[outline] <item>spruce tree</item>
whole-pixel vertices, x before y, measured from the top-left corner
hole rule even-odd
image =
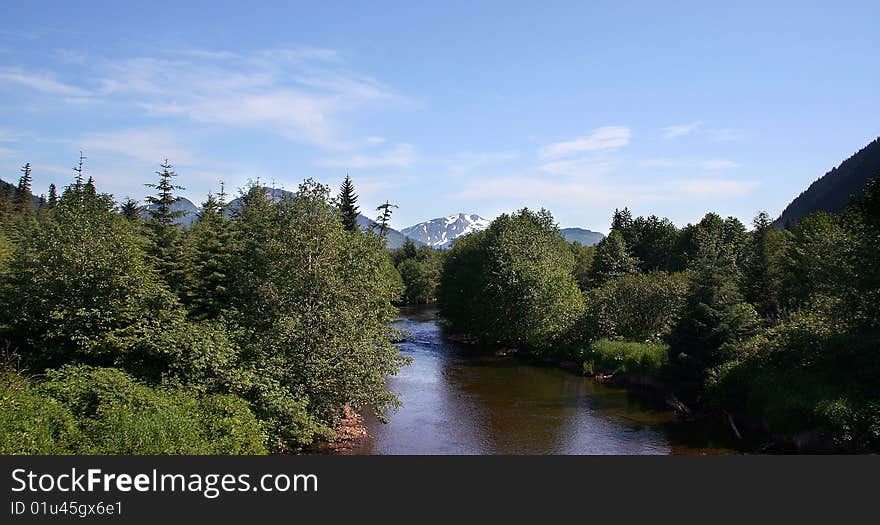
[[[762,316],[767,317],[776,313],[779,309],[783,275],[783,266],[787,243],[786,234],[776,229],[770,216],[765,212],[760,212],[753,222],[754,230],[751,235],[746,249],[743,276],[743,289],[746,300],[753,304]]]
[[[177,174],[171,170],[171,166],[167,159],[160,166],[163,170],[155,172],[159,177],[159,182],[144,184],[157,192],[153,195],[147,196],[146,200],[151,205],[147,208],[148,218],[146,224],[151,238],[150,255],[154,258],[156,266],[170,288],[178,292],[184,287],[180,228],[175,223],[176,219],[185,216],[185,212],[180,210],[174,210],[172,206],[181,199],[173,193],[184,188],[174,184],[172,180]]]
[[[173,207],[181,198],[174,194],[175,190],[182,190],[186,188],[173,184],[172,178],[178,175],[170,169],[172,168],[167,159],[160,166],[163,170],[155,172],[159,177],[159,183],[148,183],[144,186],[156,190],[156,194],[147,196],[146,200],[151,205],[146,212],[152,220],[164,225],[172,225],[176,219],[184,217],[186,212],[179,210],[174,210]]]
[[[32,194],[31,187],[32,180],[31,171],[31,165],[27,162],[21,169],[23,174],[19,180],[18,185],[14,193],[13,202],[15,212],[19,214],[33,212]]]
[[[136,200],[126,197],[120,207],[120,215],[127,220],[131,222],[136,222],[140,221],[141,217],[142,208]]]
[[[386,202],[375,209],[380,212],[381,212],[377,219],[380,235],[384,237],[387,232],[391,216],[393,212],[393,208],[398,208],[398,205],[392,204],[386,200]]]
[[[225,197],[221,189],[222,198],[209,193],[202,207],[198,220],[189,231],[186,254],[187,268],[187,289],[184,295],[184,299],[190,314],[195,319],[215,318],[229,302],[229,281],[228,274],[231,263],[231,236],[229,222],[225,215],[222,203]]]
[[[357,217],[359,212],[357,204],[358,197],[355,192],[353,183],[348,173],[341,185],[338,200],[338,204],[342,217],[344,227],[348,231],[358,231]]]
[[[56,207],[58,203],[58,196],[57,189],[54,183],[49,185],[47,206],[51,209]]]

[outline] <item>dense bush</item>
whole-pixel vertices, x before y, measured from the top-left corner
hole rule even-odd
[[[118,369],[90,367],[79,365],[48,371],[46,381],[34,383],[15,373],[7,371],[3,379],[0,409],[0,452],[8,454],[65,454],[258,454],[267,452],[264,444],[266,437],[259,422],[242,399],[229,395],[198,396],[195,392],[180,388],[151,388],[138,382]]]
[[[42,395],[34,385],[19,373],[7,369],[0,376],[0,454],[7,455],[34,454],[66,454],[83,452],[88,449],[84,442],[84,438],[75,420],[66,407],[56,400]]]
[[[67,190],[49,219],[34,224],[23,233],[9,265],[9,272],[2,290],[0,314],[9,328],[8,336],[20,347],[27,363],[36,369],[72,362],[80,362],[105,366],[116,366],[126,359],[153,359],[157,350],[146,345],[147,335],[161,328],[168,318],[178,312],[175,299],[160,282],[145,259],[141,240],[129,224],[114,213],[109,196],[96,194],[90,185],[73,186]]]
[[[574,261],[571,250],[561,235],[551,215],[545,209],[537,213],[524,209],[513,215],[502,214],[484,231],[466,236],[455,245],[445,259],[438,298],[441,313],[455,330],[472,334],[485,342],[522,346],[541,351],[550,349],[560,335],[568,333],[583,312],[583,298],[573,277]]]
[[[804,431],[818,431],[839,448],[851,450],[876,450],[880,445],[880,402],[876,394],[880,389],[880,366],[876,354],[880,339],[877,334],[851,334],[837,324],[828,322],[827,309],[834,308],[833,303],[805,310],[774,327],[766,329],[745,345],[740,358],[725,363],[714,372],[709,383],[710,398],[716,406],[724,408],[762,425],[772,433],[791,436]]]
[[[586,339],[607,338],[621,338],[638,341],[652,340],[659,341],[667,336],[677,320],[687,292],[688,276],[682,273],[669,275],[662,271],[649,274],[629,274],[614,279],[586,293],[586,311],[582,337]]]

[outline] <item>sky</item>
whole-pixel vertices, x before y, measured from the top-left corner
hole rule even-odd
[[[549,209],[562,227],[582,227],[607,233],[613,209],[629,207],[635,215],[662,215],[680,226],[697,221],[709,210],[747,223],[762,209],[775,216],[811,182],[880,135],[880,3],[874,2],[601,2],[223,2],[53,2],[4,0],[0,26],[0,179],[15,182],[25,161],[32,164],[35,194],[70,183],[80,150],[86,155],[85,169],[103,192],[142,199],[165,157],[174,165],[183,194],[198,204],[223,181],[232,194],[252,180],[293,190],[307,177],[336,188],[347,172],[353,178],[366,216],[387,199],[398,206],[391,224],[397,228],[462,211],[490,218],[524,207]]]

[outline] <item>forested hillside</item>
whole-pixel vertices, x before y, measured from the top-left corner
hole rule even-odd
[[[225,196],[208,195],[190,226],[181,228],[175,174],[167,162],[158,173],[146,210],[133,200],[117,203],[80,170],[64,191],[36,207],[22,196],[30,193],[30,174],[24,175],[15,198],[5,200],[0,217],[0,454],[67,453],[122,454],[244,454],[296,451],[316,441],[331,438],[347,408],[383,411],[398,401],[385,387],[386,378],[406,362],[391,342],[389,327],[403,288],[380,233],[345,227],[340,209],[327,187],[306,179],[295,193],[271,200],[260,186],[243,189],[235,216],[224,214]]]
[[[833,213],[841,212],[850,202],[852,198],[860,196],[868,180],[880,173],[880,139],[879,137],[813,183],[787,206],[775,223],[777,227],[790,228],[808,214],[818,211]]]
[[[549,212],[525,209],[498,217],[487,229],[462,238],[445,256],[437,294],[440,310],[452,329],[489,345],[511,346],[540,356],[582,364],[584,373],[608,380],[654,385],[678,396],[674,404],[690,416],[715,417],[742,432],[800,450],[880,451],[880,218],[880,179],[870,180],[862,197],[837,216],[819,211],[806,216],[790,231],[776,230],[766,212],[755,217],[751,232],[736,218],[707,213],[702,220],[679,229],[668,220],[652,216],[633,218],[627,209],[614,211],[610,234],[595,247],[568,246]]]

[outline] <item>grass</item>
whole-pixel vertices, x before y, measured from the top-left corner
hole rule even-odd
[[[584,356],[584,371],[589,374],[609,373],[618,374],[640,374],[654,376],[659,376],[661,371],[668,362],[668,346],[664,344],[608,340],[610,339],[602,339],[593,342]]]

